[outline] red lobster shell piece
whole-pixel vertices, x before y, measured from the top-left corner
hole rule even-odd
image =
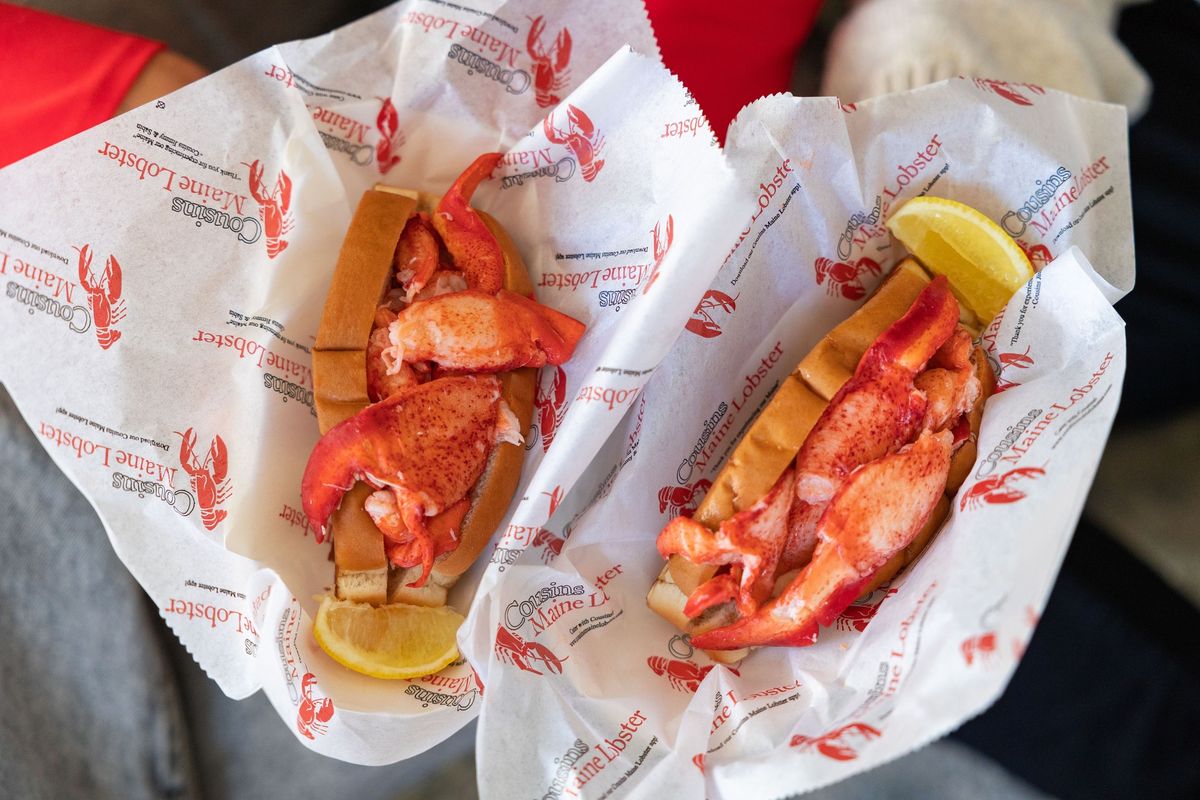
[[[487,153],[477,158],[456,180],[439,201],[432,219],[432,223],[450,255],[455,268],[463,272],[469,288],[493,295],[504,286],[505,266],[503,252],[495,237],[479,215],[469,206],[469,200],[481,182],[489,176],[502,157],[501,153]]]
[[[495,294],[468,290],[443,295],[416,302],[402,311],[390,328],[390,339],[393,346],[386,354],[393,363],[433,361],[445,372],[458,373],[500,372],[518,368],[561,364],[570,358],[585,329],[583,323],[513,292],[502,290]]]
[[[692,645],[706,649],[736,649],[753,645],[779,645],[808,643],[818,624],[829,625],[852,603],[872,574],[897,552],[903,549],[920,530],[945,489],[953,438],[947,430],[936,434],[926,432],[913,444],[861,467],[841,486],[818,524],[818,544],[812,560],[778,598],[771,599],[755,615],[743,617],[730,625],[693,636]]]
[[[301,483],[303,507],[319,542],[324,540],[326,522],[356,480],[378,487],[392,487],[405,526],[417,536],[428,535],[424,517],[435,515],[467,496],[483,472],[494,443],[501,413],[500,380],[494,376],[447,377],[404,389],[334,426],[320,439],[309,458]]]

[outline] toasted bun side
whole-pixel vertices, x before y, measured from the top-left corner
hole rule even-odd
[[[472,491],[472,504],[461,526],[459,543],[456,549],[434,564],[434,574],[440,578],[457,577],[470,568],[489,541],[507,512],[519,481],[525,454],[524,446],[502,443],[494,448],[484,472]],[[523,435],[528,435],[533,416],[537,371],[529,367],[500,374],[502,398],[517,417]],[[533,286],[523,259],[505,230],[490,216],[481,212],[481,216],[498,241],[504,254],[506,272],[504,284],[506,289],[524,295],[532,294]]]
[[[422,588],[413,588],[407,585],[417,580],[421,573],[421,568],[418,566],[405,569],[401,568],[392,569],[387,577],[387,602],[432,607],[446,606],[448,589],[452,586],[456,578],[443,579],[435,572]]]
[[[346,495],[330,519],[333,532],[333,554],[335,565],[335,595],[339,598],[378,605],[386,602],[388,591],[388,561],[385,554],[382,535],[362,506],[373,489],[362,483],[357,483]]]
[[[949,496],[953,497],[964,482],[973,466],[977,455],[977,440],[986,401],[995,391],[996,383],[993,371],[982,348],[976,347],[973,356],[976,368],[976,373],[981,385],[981,392],[972,408],[968,413],[968,418],[971,434],[958,450],[952,455],[946,491]]]
[[[391,278],[393,256],[403,228],[417,206],[414,198],[368,190],[361,198],[348,229],[329,288],[313,352],[314,402],[321,434],[369,405],[365,369],[366,347],[376,308]],[[331,517],[336,597],[376,605],[387,602],[389,565],[384,551],[383,538],[362,505],[373,489],[357,482]]]

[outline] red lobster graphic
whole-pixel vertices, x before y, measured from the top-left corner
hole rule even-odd
[[[699,479],[693,485],[675,486],[664,486],[658,494],[660,513],[668,512],[671,519],[680,516],[690,517],[698,506],[700,501],[712,485],[707,479]]]
[[[835,625],[837,629],[848,631],[854,630],[860,632],[864,631],[885,600],[898,592],[898,588],[889,588],[879,600],[871,604],[857,604],[849,606],[837,619]]]
[[[261,162],[257,159],[251,163],[241,162],[250,169],[248,180],[250,193],[259,206],[259,215],[262,222],[268,257],[272,260],[287,248],[288,242],[283,237],[292,230],[294,223],[290,210],[292,183],[286,172],[281,169],[273,191],[268,193],[263,182],[264,168]]]
[[[98,345],[105,351],[123,335],[114,326],[125,317],[124,302],[120,299],[122,288],[122,274],[120,264],[112,254],[106,259],[104,271],[98,279],[91,269],[92,253],[88,244],[76,249],[79,254],[78,264],[80,284],[88,294]]]
[[[399,118],[395,107],[390,97],[380,99],[382,104],[376,122],[376,126],[380,133],[380,138],[376,146],[376,162],[380,173],[384,174],[401,161],[398,151],[405,143],[405,138],[399,127]]]
[[[705,338],[714,338],[722,333],[721,326],[714,320],[711,312],[718,308],[731,315],[736,307],[736,300],[740,295],[732,297],[723,292],[716,290],[707,290],[695,310],[692,317],[685,326],[688,331]]]
[[[653,269],[643,288],[643,294],[647,293],[658,278],[662,262],[665,258],[673,242],[673,215],[669,214],[666,221],[664,241],[661,221],[657,222],[652,230],[653,242],[652,246],[653,254]]]
[[[983,503],[994,504],[1004,504],[1016,502],[1026,497],[1025,492],[1007,485],[1011,482],[1026,479],[1034,479],[1045,474],[1045,469],[1037,467],[1013,468],[1000,476],[986,478],[977,482],[964,493],[960,503],[960,510],[964,511],[977,508]]]
[[[1046,94],[1044,88],[1035,84],[1025,83],[1015,83],[999,80],[974,78],[974,83],[983,90],[992,92],[1018,105],[1025,106],[1032,106],[1033,102],[1015,87],[1022,87],[1033,93],[1040,95]]]
[[[523,641],[519,636],[500,625],[497,629],[495,641],[495,653],[497,660],[514,665],[520,669],[539,675],[544,674],[534,667],[532,663],[540,663],[544,669],[556,674],[562,674],[562,661],[547,648],[539,643]]]
[[[565,371],[560,366],[554,366],[551,374],[547,367],[539,378],[535,393],[535,406],[538,412],[540,433],[544,452],[548,450],[553,440],[556,430],[566,413],[566,393],[567,377]],[[543,391],[544,381],[540,379],[547,374],[554,375],[549,389]]]
[[[849,724],[818,737],[812,738],[799,735],[793,736],[790,745],[805,750],[815,747],[822,755],[835,760],[844,761],[854,760],[859,756],[851,739],[855,736],[861,736],[864,742],[881,736],[881,731],[865,723],[858,722]],[[849,742],[843,741],[843,738],[850,738]]]
[[[1053,255],[1047,246],[1043,244],[1031,245],[1018,238],[1016,242],[1030,261],[1035,271],[1039,270],[1053,260]]]
[[[540,493],[549,497],[549,507],[547,519],[551,518],[554,514],[563,497],[562,486],[556,485],[552,492],[544,492]]]
[[[196,435],[193,428],[189,428],[184,433],[175,432],[181,436],[180,463],[189,476],[191,488],[195,493],[202,523],[207,530],[213,531],[227,515],[227,511],[216,507],[229,498],[231,491],[228,479],[228,456],[225,444],[219,435],[214,436],[203,465],[197,460],[195,453]]]
[[[537,106],[545,108],[559,105],[560,98],[557,92],[565,87],[569,76],[568,64],[571,56],[572,40],[568,28],[561,29],[548,53],[540,40],[546,26],[542,15],[531,18],[531,26],[527,41],[527,49],[533,62],[535,95]]]
[[[999,393],[1020,384],[1004,377],[1005,371],[1011,369],[1024,369],[1032,366],[1035,362],[1033,358],[1029,356],[1030,347],[1023,353],[1002,353],[997,357],[1000,367],[996,375],[996,385],[995,392]]]
[[[705,754],[701,753],[693,756],[692,761],[693,763],[701,772],[703,774],[705,770],[704,763],[705,765]]]
[[[597,177],[605,162],[600,156],[604,146],[604,136],[598,132],[587,114],[569,102],[566,107],[568,122],[565,132],[553,124],[555,112],[551,112],[543,122],[544,133],[549,141],[556,144],[564,145],[572,152],[579,164],[582,176],[586,182],[591,182]]]
[[[996,632],[988,632],[978,636],[970,637],[963,641],[961,648],[966,664],[970,666],[978,656],[982,663],[989,659],[994,653],[996,649]]]
[[[335,711],[332,701],[328,698],[314,698],[311,691],[317,684],[316,676],[309,672],[302,677],[302,698],[299,705],[297,719],[297,727],[300,733],[310,739],[315,739],[315,734],[323,734],[327,732],[328,723]]]
[[[532,541],[532,545],[536,547],[544,547],[542,554],[543,561],[548,565],[552,562],[554,558],[560,554],[565,540],[557,536],[551,531],[541,528]]]
[[[701,667],[691,662],[664,658],[659,656],[652,656],[647,659],[648,665],[656,675],[665,676],[675,690],[687,693],[695,693],[705,676],[713,669],[713,665]],[[739,671],[729,668],[733,673],[740,676]]]
[[[843,298],[850,300],[858,300],[864,297],[868,291],[861,281],[861,276],[867,273],[878,276],[881,272],[880,265],[872,259],[864,257],[859,259],[854,265],[833,261],[827,258],[822,257],[815,260],[816,284],[821,285],[828,279],[827,291],[830,296],[836,296],[840,293]]]

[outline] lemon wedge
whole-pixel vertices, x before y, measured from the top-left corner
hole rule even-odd
[[[322,601],[314,625],[314,637],[321,648],[337,662],[353,670],[376,678],[393,679],[409,679],[437,673],[459,657],[455,634],[465,618],[448,607],[424,607],[397,603],[379,607],[325,596]]]
[[[996,223],[979,211],[956,201],[935,197],[917,197],[906,202],[893,213],[886,223],[893,236],[933,273],[946,275],[954,291],[984,325],[998,314],[1015,292],[1034,275],[1032,265],[1020,246]]]

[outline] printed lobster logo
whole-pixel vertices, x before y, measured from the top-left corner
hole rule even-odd
[[[1037,271],[1053,260],[1053,255],[1047,246],[1043,244],[1032,245],[1021,239],[1017,239],[1016,242],[1030,261],[1035,271]]]
[[[551,492],[543,492],[541,493],[549,498],[548,514],[547,519],[552,518],[564,495],[561,485],[556,485]]]
[[[668,513],[670,519],[679,516],[690,517],[695,511],[704,495],[711,487],[711,482],[706,479],[700,479],[691,485],[675,486],[666,486],[661,489],[658,494],[660,513]]]
[[[1000,353],[997,358],[1000,366],[996,374],[996,383],[995,392],[999,393],[1021,384],[1006,377],[1005,372],[1014,369],[1025,369],[1034,365],[1035,361],[1029,354],[1030,347],[1027,347],[1024,353]]]
[[[286,172],[280,169],[274,189],[268,193],[263,179],[264,168],[261,162],[257,159],[251,163],[241,162],[250,169],[248,179],[250,193],[259,207],[259,215],[262,223],[268,258],[273,259],[287,248],[288,242],[283,237],[293,229],[294,221],[290,213],[291,203],[292,183]]]
[[[964,493],[960,501],[960,510],[965,512],[969,508],[974,510],[982,504],[1006,504],[1016,502],[1026,497],[1026,493],[1009,484],[1025,480],[1033,480],[1045,474],[1045,469],[1037,467],[1021,467],[1010,470],[999,476],[985,478],[977,482]]]
[[[673,234],[674,228],[673,215],[668,214],[665,225],[661,221],[657,222],[651,232],[652,236],[653,267],[650,275],[643,288],[643,294],[647,293],[658,278],[661,266],[673,242]]]
[[[520,669],[539,675],[544,674],[532,665],[539,664],[544,669],[556,674],[562,674],[562,660],[546,647],[536,642],[526,642],[519,636],[502,625],[498,625],[495,641],[495,654],[498,661],[516,666]]]
[[[181,465],[187,474],[199,508],[202,523],[207,530],[213,531],[227,515],[227,511],[216,508],[229,499],[232,490],[228,478],[228,453],[224,442],[219,435],[214,436],[203,463],[199,462],[195,453],[196,435],[193,428],[188,428],[184,433],[176,432],[182,439],[179,457]]]
[[[1021,106],[1032,106],[1033,102],[1016,87],[1020,87],[1034,94],[1045,95],[1045,89],[1039,85],[1027,83],[1016,83],[1000,80],[973,78],[974,82],[980,89],[994,93],[1003,98]]]
[[[700,771],[703,774],[705,770],[705,754],[701,753],[693,756],[692,762]]]
[[[399,127],[399,120],[397,111],[390,97],[380,99],[382,104],[376,122],[376,126],[380,133],[380,138],[375,148],[376,152],[376,162],[380,173],[385,174],[401,161],[401,157],[398,152],[405,142],[405,138]]]
[[[835,624],[837,629],[848,631],[864,631],[885,600],[898,592],[898,588],[890,588],[876,602],[867,604],[855,604],[848,607],[837,619]]]
[[[665,658],[658,656],[652,656],[647,659],[648,666],[657,675],[666,677],[673,688],[682,692],[694,694],[706,675],[713,669],[713,665],[700,667],[692,662]],[[739,671],[729,668],[733,673],[740,676]]]
[[[560,366],[554,366],[552,373],[548,368],[542,370],[535,393],[535,406],[538,414],[540,435],[544,452],[548,450],[554,438],[556,430],[566,413],[566,397],[567,377],[565,371]],[[547,389],[545,379],[547,375],[553,376]]]
[[[572,40],[568,29],[564,27],[559,32],[552,47],[547,51],[541,39],[546,27],[543,16],[539,16],[531,18],[531,26],[527,41],[527,49],[533,62],[535,97],[538,106],[546,108],[558,105],[561,99],[557,93],[566,86],[569,75],[568,65],[570,60],[572,48]]]
[[[961,651],[967,665],[971,666],[977,658],[982,662],[989,660],[996,650],[997,641],[995,632],[987,632],[980,635],[967,638],[961,645]]]
[[[300,733],[311,740],[316,736],[327,732],[329,721],[332,717],[335,709],[331,700],[325,697],[314,698],[313,689],[318,685],[314,673],[308,672],[303,676],[301,690],[302,698],[299,704],[297,719],[297,727]]]
[[[858,756],[854,741],[857,736],[864,742],[882,736],[881,731],[865,723],[857,722],[849,724],[818,737],[812,738],[799,735],[793,736],[790,745],[805,750],[810,750],[815,747],[819,753],[829,758],[840,761],[855,760]]]
[[[544,133],[550,142],[566,146],[571,151],[578,163],[584,180],[589,183],[596,178],[605,163],[601,156],[605,142],[603,135],[597,130],[588,115],[576,106],[568,103],[566,107],[567,125],[565,130],[555,126],[554,122],[556,111],[550,113],[543,121]]]
[[[826,290],[830,296],[840,295],[847,300],[859,300],[866,296],[867,290],[861,279],[864,274],[881,275],[881,266],[875,261],[864,256],[852,265],[821,257],[815,260],[816,283],[822,286],[827,280]]]
[[[124,301],[120,299],[122,290],[122,274],[121,267],[115,256],[109,255],[105,262],[105,268],[98,278],[91,269],[92,253],[88,244],[76,249],[78,253],[78,270],[81,287],[87,292],[98,344],[105,351],[123,335],[115,327],[125,316]]]
[[[542,556],[543,562],[548,565],[552,562],[554,558],[561,554],[562,548],[565,540],[547,529],[540,529],[532,541],[533,547],[543,547]]]
[[[692,318],[684,325],[688,331],[704,338],[713,338],[722,334],[722,328],[712,316],[718,309],[730,315],[735,311],[738,295],[731,297],[726,293],[716,290],[708,290],[701,299],[694,312]]]

